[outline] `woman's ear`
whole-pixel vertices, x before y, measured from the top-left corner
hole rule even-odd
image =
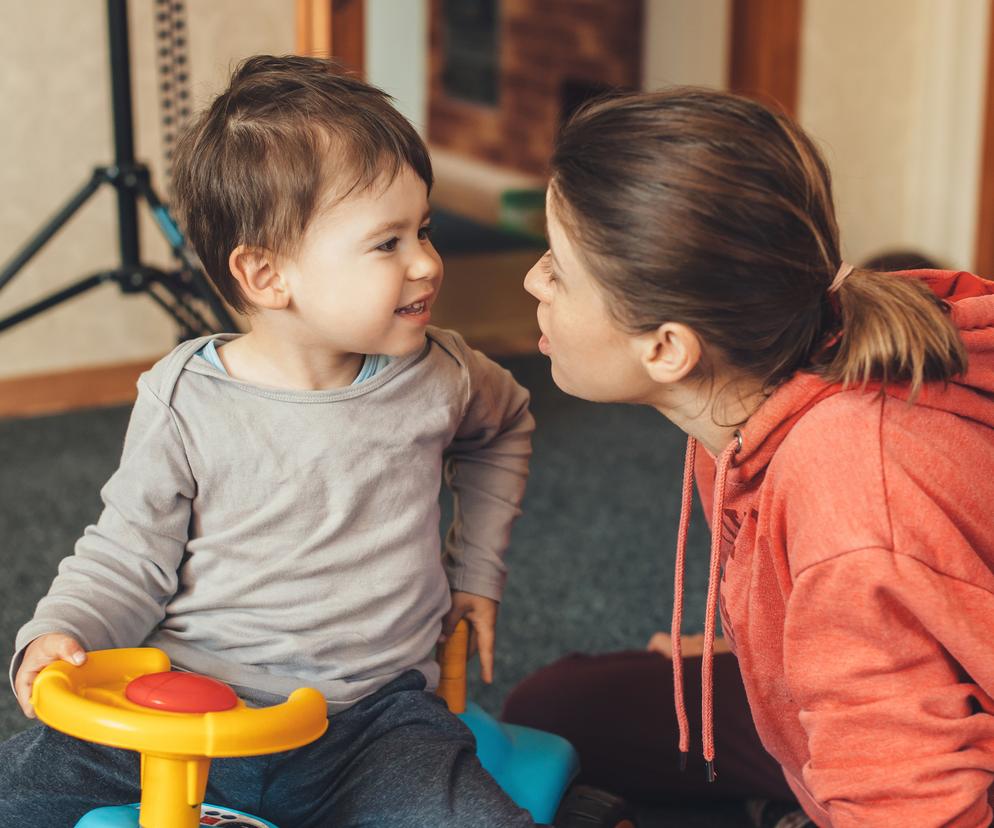
[[[241,291],[252,306],[270,309],[285,309],[289,303],[290,295],[288,285],[276,265],[275,255],[263,248],[240,245],[231,252],[229,259],[229,270],[239,284]]]
[[[643,366],[649,376],[654,382],[662,384],[673,384],[687,377],[700,363],[702,353],[700,340],[695,332],[684,324],[667,322],[639,337],[640,357]]]

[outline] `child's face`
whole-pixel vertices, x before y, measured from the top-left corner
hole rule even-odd
[[[645,371],[641,369],[635,339],[621,329],[610,314],[603,291],[588,272],[557,218],[552,202],[547,209],[547,226],[550,249],[530,270],[524,281],[525,290],[540,301],[536,315],[543,335],[538,347],[551,359],[552,377],[560,389],[571,395],[594,401],[642,402],[651,390]]]
[[[347,197],[330,210],[316,217],[308,228],[296,257],[283,263],[280,271],[290,288],[291,309],[296,313],[303,338],[310,344],[347,353],[405,355],[421,347],[443,275],[442,261],[429,240],[429,209],[426,183],[412,170],[405,166],[386,188],[381,181],[361,193]]]

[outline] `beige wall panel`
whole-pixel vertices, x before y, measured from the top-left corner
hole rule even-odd
[[[100,0],[42,0],[30,3],[3,1],[4,24],[0,29],[0,100],[4,101],[5,128],[0,133],[0,191],[0,261],[4,261],[88,178],[93,167],[113,161],[105,3]],[[174,345],[176,331],[170,319],[147,298],[123,295],[109,284],[0,334],[0,377],[64,370],[74,367],[127,362],[160,355]],[[289,53],[294,49],[294,4],[283,0],[188,0],[194,103],[199,107],[223,86],[233,65],[241,58],[259,52]],[[93,272],[114,266],[118,260],[114,195],[109,186],[93,199],[0,294],[1,316]],[[153,181],[163,197],[161,145],[156,79],[153,0],[133,0],[129,2],[136,156],[152,167]],[[150,219],[143,212],[141,228],[144,259],[151,264],[168,267],[167,248]]]
[[[728,75],[728,52],[731,16],[730,0],[646,0],[643,49],[643,89],[650,90],[672,84],[699,85],[727,89]]]
[[[972,258],[979,166],[981,100],[985,75],[988,2],[976,0],[807,0],[804,11],[799,116],[804,127],[817,138],[832,168],[845,257],[856,262],[889,248],[911,247],[954,267],[969,267]]]

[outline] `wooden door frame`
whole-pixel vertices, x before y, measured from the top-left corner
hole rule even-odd
[[[729,89],[777,106],[793,118],[797,118],[803,0],[731,0],[731,21],[729,51]]]
[[[973,269],[976,273],[994,279],[994,9],[991,9],[988,27],[988,47],[986,85],[982,125],[981,156],[977,222]]]
[[[296,50],[299,54],[318,57],[333,58],[348,70],[363,76],[365,72],[365,0],[296,0]]]

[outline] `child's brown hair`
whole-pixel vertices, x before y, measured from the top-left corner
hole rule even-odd
[[[391,104],[388,94],[355,78],[336,73],[337,67],[330,61],[309,57],[259,55],[246,60],[237,67],[228,88],[188,126],[177,145],[172,183],[180,219],[207,272],[224,299],[239,312],[250,309],[229,269],[228,258],[237,245],[265,248],[279,255],[292,255],[314,215],[349,195],[367,189],[385,175],[389,180],[407,165],[431,188],[434,179],[427,149],[414,128]],[[331,204],[324,198],[331,191]]]
[[[673,88],[664,91],[621,95],[594,101],[576,113],[559,135],[551,166],[552,206],[596,279],[607,292],[616,319],[631,332],[649,331],[670,320],[687,324],[730,365],[746,370],[770,389],[800,370],[816,371],[832,382],[863,383],[871,380],[909,382],[913,396],[923,382],[948,379],[966,369],[966,351],[943,303],[920,281],[856,269],[833,294],[827,290],[842,262],[828,167],[810,138],[792,120],[744,97],[707,89]]]

